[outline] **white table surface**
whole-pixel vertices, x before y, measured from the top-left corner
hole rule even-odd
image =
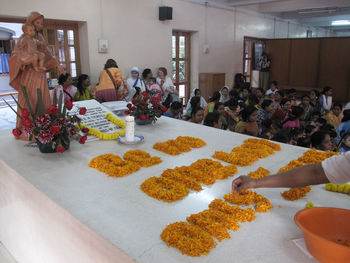
[[[285,262],[317,262],[308,257],[293,244],[292,240],[303,236],[292,218],[297,211],[304,208],[307,202],[312,202],[317,206],[328,206],[344,208],[350,208],[349,196],[331,192],[324,190],[324,186],[314,186],[311,191],[305,198],[292,202],[284,200],[279,193],[285,189],[260,189],[256,191],[271,200],[274,208],[266,213],[257,213],[255,222],[241,224],[241,229],[235,232],[230,231],[231,239],[222,241],[206,256],[195,258],[182,255],[178,249],[168,247],[160,238],[160,234],[166,225],[179,221],[185,221],[187,216],[205,210],[214,198],[223,198],[223,195],[230,192],[232,178],[221,180],[210,186],[203,186],[203,190],[199,192],[191,191],[189,195],[182,200],[169,204],[152,198],[142,192],[139,187],[144,180],[152,176],[159,176],[163,170],[183,165],[188,165],[201,158],[211,158],[215,150],[230,151],[233,147],[241,145],[248,136],[163,117],[154,125],[136,126],[136,133],[144,136],[145,140],[142,144],[131,146],[121,145],[114,141],[95,141],[82,145],[72,141],[70,150],[62,154],[41,154],[38,149],[25,147],[25,142],[15,140],[9,130],[0,131],[0,158],[38,189],[79,220],[104,238],[108,240],[138,262]],[[142,168],[138,171],[122,178],[109,177],[95,169],[88,167],[89,161],[94,157],[108,152],[122,156],[127,150],[138,149],[147,151],[153,156],[159,156],[163,160],[162,164],[147,168]],[[238,167],[238,174],[246,174],[261,166],[275,172],[291,160],[301,156],[306,149],[289,145],[281,144],[282,150],[247,167]],[[152,149],[154,143],[176,138],[181,135],[199,137],[206,141],[207,146],[176,156],[171,156]]]

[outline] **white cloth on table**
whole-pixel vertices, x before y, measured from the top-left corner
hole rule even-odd
[[[345,154],[334,156],[323,161],[321,164],[326,175],[329,181],[336,184],[342,184],[350,181],[350,152],[346,152]]]

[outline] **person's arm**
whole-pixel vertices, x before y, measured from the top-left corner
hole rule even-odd
[[[232,188],[233,192],[239,192],[245,189],[254,188],[265,188],[288,187],[301,187],[309,185],[315,185],[319,184],[330,183],[322,167],[321,163],[320,163],[310,165],[296,168],[282,173],[269,176],[259,179],[254,179],[247,176],[241,176],[236,179],[232,181]]]

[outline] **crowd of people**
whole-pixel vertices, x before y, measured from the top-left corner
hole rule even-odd
[[[82,74],[78,78],[76,87],[72,85],[72,77],[68,74],[63,74],[58,78],[59,85],[55,88],[57,96],[62,89],[65,100],[84,100],[95,99],[102,102],[122,100],[130,102],[134,98],[146,91],[151,97],[157,97],[168,110],[164,112],[164,116],[240,133],[304,147],[312,147],[320,150],[329,151],[333,150],[344,152],[350,150],[350,102],[343,110],[343,105],[333,101],[331,86],[324,87],[321,93],[315,89],[298,97],[296,89],[280,90],[277,81],[272,81],[268,90],[251,88],[242,74],[236,74],[232,88],[225,86],[219,91],[214,92],[207,102],[201,95],[201,91],[197,89],[193,90],[185,108],[180,101],[178,92],[164,67],[159,67],[156,79],[151,70],[146,67],[141,74],[137,66],[131,69],[128,79],[123,79],[122,74],[116,62],[109,58],[100,74],[99,82],[97,86],[92,89],[88,75]]]

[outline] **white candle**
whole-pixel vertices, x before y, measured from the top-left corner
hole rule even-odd
[[[127,142],[133,142],[134,140],[134,128],[135,124],[134,121],[134,117],[132,116],[126,116],[125,119],[126,123],[125,130],[125,138]]]

